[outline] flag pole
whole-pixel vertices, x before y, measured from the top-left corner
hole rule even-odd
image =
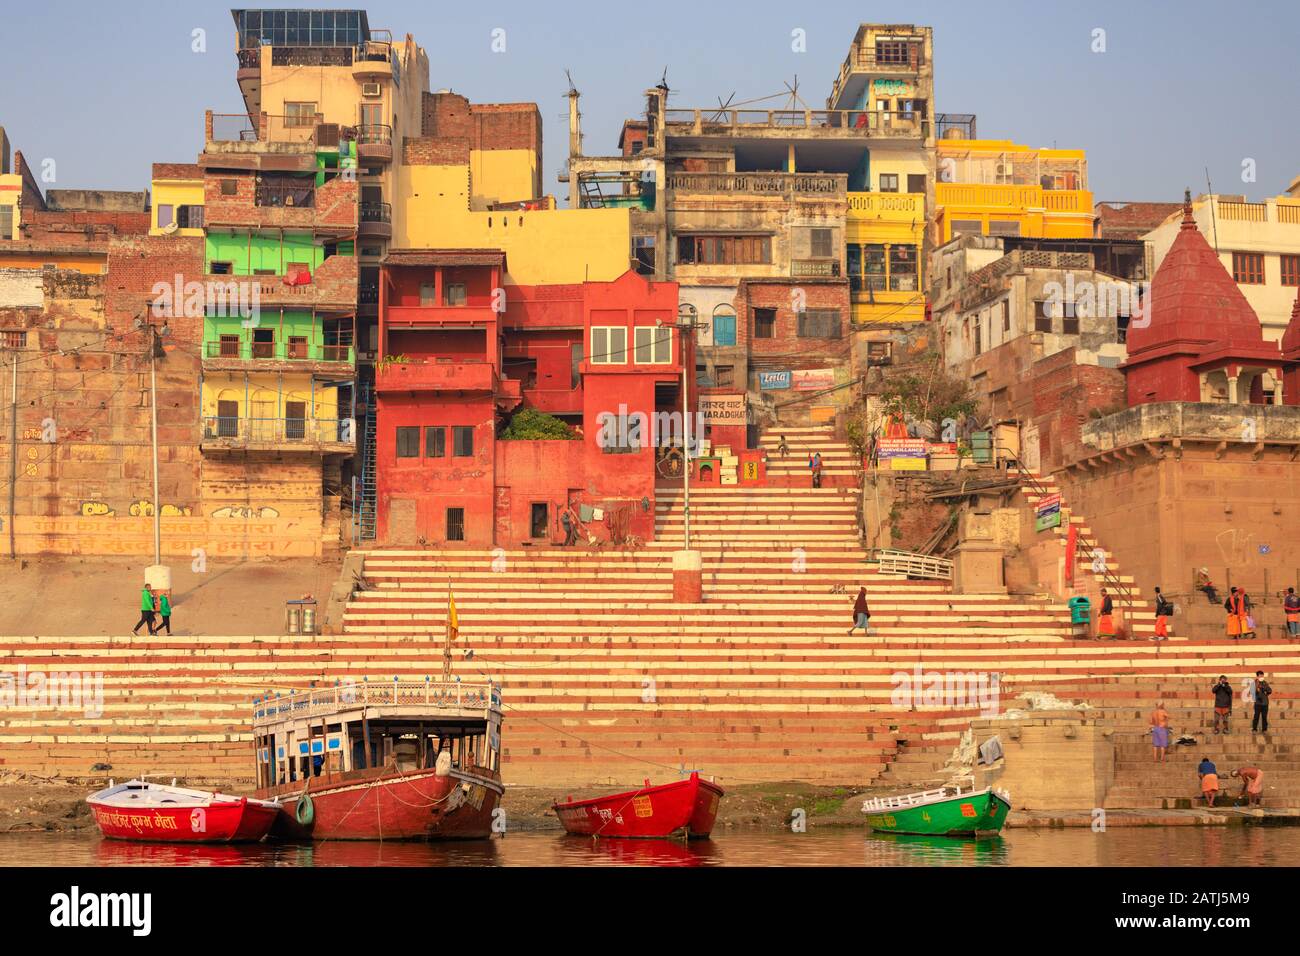
[[[448,581],[448,603],[443,660],[443,682],[449,682],[451,678],[451,645],[453,637],[453,624],[454,608],[450,575]]]

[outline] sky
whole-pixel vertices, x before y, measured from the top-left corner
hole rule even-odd
[[[565,198],[556,176],[567,154],[566,68],[580,91],[586,153],[613,155],[622,121],[644,110],[642,92],[658,83],[666,67],[672,108],[717,106],[719,98],[741,102],[784,92],[797,76],[799,94],[809,108],[822,108],[859,22],[911,22],[934,27],[935,113],[976,113],[981,138],[1012,139],[1024,145],[1087,149],[1091,189],[1099,201],[1168,201],[1180,199],[1184,186],[1203,193],[1208,173],[1215,191],[1259,200],[1282,192],[1300,172],[1296,52],[1300,21],[1294,0],[1211,2],[1204,0],[1091,0],[1087,4],[1020,0],[912,0],[904,5],[872,3],[707,2],[603,3],[392,2],[365,4],[371,26],[412,35],[430,54],[430,89],[453,89],[475,102],[537,102],[543,119],[545,188]],[[48,0],[5,10],[5,77],[0,83],[0,124],[35,169],[51,158],[55,188],[147,189],[152,161],[193,162],[203,146],[203,111],[240,112],[233,22],[226,4],[182,0],[131,2]],[[363,5],[317,1],[304,7],[352,8]],[[205,31],[206,52],[195,52],[194,30]],[[793,31],[803,31],[807,49],[794,51]]]

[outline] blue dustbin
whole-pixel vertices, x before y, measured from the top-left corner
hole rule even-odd
[[[1072,624],[1090,624],[1091,603],[1087,596],[1077,596],[1069,599],[1068,604],[1070,612]]]

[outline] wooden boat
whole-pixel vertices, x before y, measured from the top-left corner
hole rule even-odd
[[[688,779],[655,786],[647,779],[641,789],[612,795],[576,801],[572,799],[552,806],[568,834],[622,838],[663,838],[674,835],[703,839],[711,833],[724,790],[715,783],[701,779],[697,772],[692,772]]]
[[[164,785],[138,779],[119,784],[112,784],[87,798],[97,824],[106,839],[182,843],[256,842],[266,836],[281,811],[280,804],[272,800],[255,799]]]
[[[997,835],[1005,823],[1010,804],[1008,794],[991,789],[962,791],[959,787],[945,787],[940,789],[898,796],[874,798],[865,801],[862,808],[872,829],[881,832],[937,836],[980,837]]]
[[[491,836],[494,814],[503,791],[500,774],[501,695],[496,684],[425,680],[346,684],[260,699],[255,704],[253,719],[258,796],[280,800],[282,808],[270,836],[290,840],[364,840],[475,839]]]

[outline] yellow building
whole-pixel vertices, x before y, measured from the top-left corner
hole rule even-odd
[[[446,162],[437,150],[420,150],[420,144],[408,144],[407,155],[398,167],[392,248],[500,249],[505,252],[509,281],[519,285],[563,284],[589,281],[612,281],[629,269],[631,242],[631,214],[628,208],[562,209],[476,209],[476,197],[495,196],[498,203],[516,203],[532,197],[516,195],[523,187],[534,188],[537,157],[532,151],[520,149],[482,151],[496,154],[486,163],[479,151],[470,152],[463,162]],[[483,175],[474,176],[475,166],[483,170]],[[436,156],[437,164],[421,161]]]
[[[151,182],[152,200],[150,235],[204,236],[203,220],[204,186],[202,170],[197,164],[154,163]]]
[[[938,142],[935,184],[935,243],[949,242],[955,232],[1051,238],[1090,238],[1093,234],[1093,198],[1087,184],[1087,162],[1083,149],[1034,149],[1005,140],[945,139]]]
[[[925,303],[922,253],[926,226],[925,193],[849,192],[846,216],[846,263],[850,285],[852,322],[856,325],[868,323],[922,321],[925,317]]]

